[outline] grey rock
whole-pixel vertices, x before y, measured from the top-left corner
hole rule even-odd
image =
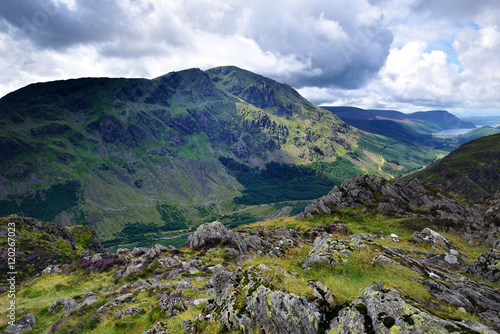
[[[146,253],[149,249],[144,247],[134,247],[130,252],[131,255],[135,257],[141,256],[142,255]]]
[[[192,288],[193,286],[191,282],[186,280],[182,280],[180,281],[174,282],[174,285],[178,285],[177,286],[176,290],[182,290]]]
[[[318,333],[321,314],[314,304],[308,302],[306,298],[302,296],[297,296],[279,291],[272,291],[261,284],[246,300],[246,309],[250,312],[251,316],[249,323],[251,328],[260,328],[267,333],[281,333],[285,334],[292,333],[300,334],[305,333]]]
[[[419,243],[431,243],[441,247],[449,252],[450,250],[454,248],[450,241],[437,232],[429,228],[425,228],[420,232],[414,232],[412,235],[413,240]]]
[[[316,264],[322,264],[332,266],[336,265],[340,261],[346,260],[348,254],[352,253],[352,248],[348,242],[336,240],[332,238],[328,237],[323,238],[319,237],[315,239],[315,240],[309,253],[301,262],[302,268],[306,268]]]
[[[132,316],[136,314],[141,313],[145,310],[144,309],[137,307],[131,307],[116,313],[114,319],[120,319],[125,316]]]
[[[494,330],[474,321],[462,322],[440,318],[426,311],[408,303],[403,299],[398,291],[391,288],[387,289],[382,282],[376,284],[368,287],[361,295],[360,299],[351,303],[348,307],[340,312],[338,317],[331,322],[330,333],[340,333],[345,332],[362,333],[366,332],[383,333],[391,333],[395,332],[403,334],[418,333],[416,334],[433,333],[447,333],[475,331],[485,333],[496,333]]]
[[[157,260],[161,265],[168,268],[178,266],[181,264],[181,260],[178,256],[174,256],[172,257],[168,257],[162,258]]]
[[[175,316],[179,314],[187,309],[181,297],[175,296],[168,296],[159,300],[159,308],[163,310],[165,313],[167,317],[171,317]]]
[[[150,328],[142,332],[142,334],[169,334],[168,328],[167,327],[168,323],[166,322],[158,321]]]
[[[32,327],[36,326],[36,320],[33,314],[29,313],[22,317],[23,318],[18,319],[14,325],[8,325],[5,330],[5,333],[19,334],[24,332],[31,331]]]
[[[64,310],[69,312],[74,310],[77,306],[76,300],[74,299],[70,299],[62,297],[58,299],[50,306],[49,311],[49,312],[54,313],[56,312],[58,306],[62,308]]]
[[[61,270],[62,266],[60,265],[48,265],[42,272],[42,274],[51,274],[56,273]]]
[[[463,270],[469,267],[468,266],[467,262],[463,260],[460,256],[452,254],[439,254],[425,260],[424,262],[428,265],[443,269],[446,269],[456,271]]]
[[[212,321],[219,321],[229,328],[250,332],[261,330],[266,333],[318,333],[321,314],[313,303],[309,303],[305,297],[289,294],[279,291],[273,291],[265,286],[269,278],[255,267],[251,267],[243,273],[231,273],[218,268],[211,281],[215,285],[216,301],[213,306],[209,301],[204,309],[205,319],[212,319]],[[214,313],[215,309],[220,310]]]
[[[220,222],[216,221],[210,223],[206,223],[199,226],[195,232],[189,235],[187,243],[188,247],[193,248],[201,248],[207,246],[209,246],[215,242],[219,242],[231,234],[229,230]]]
[[[136,300],[132,293],[128,293],[118,297],[102,306],[96,311],[95,315],[98,317],[102,317],[109,309],[128,303],[132,302]]]
[[[485,279],[490,281],[500,283],[500,250],[492,248],[479,256],[476,260],[471,263],[470,267],[467,268],[466,272]]]
[[[194,333],[195,329],[194,322],[191,320],[187,319],[183,321],[182,320],[181,327],[185,332],[190,333]]]
[[[371,263],[377,265],[384,267],[390,264],[399,264],[398,262],[384,255],[379,253],[372,259]]]

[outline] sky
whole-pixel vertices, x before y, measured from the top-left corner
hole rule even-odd
[[[349,105],[363,108],[392,109],[408,112],[420,110],[445,109],[460,115],[474,116],[500,114],[500,0],[196,0],[0,0],[0,97],[31,83],[82,77],[129,77],[154,78],[170,72],[191,68],[207,69],[219,66],[234,65],[291,85],[310,101],[318,105]]]

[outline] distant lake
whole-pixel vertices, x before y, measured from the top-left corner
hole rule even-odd
[[[456,135],[454,136],[465,134],[475,129],[476,128],[468,128],[466,129],[451,129],[443,130],[439,132],[433,133],[433,135]]]

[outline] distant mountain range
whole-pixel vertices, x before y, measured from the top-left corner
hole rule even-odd
[[[371,173],[386,177],[399,177],[420,169],[447,154],[451,148],[428,141],[428,133],[452,126],[468,126],[444,112],[418,113],[410,120],[397,111],[382,111],[373,120],[357,119],[356,128],[327,110],[343,111],[341,118],[355,108],[321,108],[314,106],[289,86],[239,68],[228,66],[203,71],[194,69],[170,73],[155,79],[87,78],[32,84],[0,98],[0,155],[3,165],[0,175],[0,215],[15,213],[66,225],[78,223],[93,226],[104,241],[127,242],[137,236],[137,231],[154,230],[161,237],[181,233],[204,222],[218,219],[226,223],[238,223],[271,218],[286,208],[297,206],[297,202],[318,198],[343,181],[362,173]]]
[[[441,110],[422,111],[411,113],[404,113],[392,110],[368,110],[352,107],[336,107],[322,106],[321,108],[328,110],[350,125],[368,132],[382,135],[410,143],[415,143],[421,145],[428,145],[434,147],[442,147],[447,145],[441,140],[436,141],[431,134],[444,130],[451,129],[471,129],[476,127],[473,123],[469,122],[463,121],[447,111]]]

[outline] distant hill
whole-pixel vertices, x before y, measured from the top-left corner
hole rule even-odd
[[[491,135],[500,133],[500,128],[496,128],[487,126],[482,126],[484,127],[477,128],[467,133],[457,136],[457,138],[460,144],[465,143],[471,140]]]
[[[418,179],[424,182],[429,182],[443,185],[446,189],[463,194],[472,199],[479,200],[484,196],[500,192],[500,134],[495,134],[470,141],[464,144],[444,158],[434,163],[428,167],[405,178],[410,179]]]
[[[328,110],[337,115],[340,119],[353,126],[368,132],[382,135],[409,143],[413,143],[419,145],[425,145],[438,148],[448,147],[447,143],[441,140],[435,141],[431,134],[443,130],[461,128],[475,128],[476,126],[472,123],[463,121],[448,112],[443,110],[425,111],[406,114],[398,111],[390,110],[368,110],[352,107],[334,107],[322,106],[321,108]]]
[[[445,110],[432,110],[430,111],[421,111],[408,114],[411,119],[416,119],[425,121],[434,124],[438,126],[443,130],[448,129],[460,129],[462,128],[467,129],[477,127],[473,123],[462,120]]]

